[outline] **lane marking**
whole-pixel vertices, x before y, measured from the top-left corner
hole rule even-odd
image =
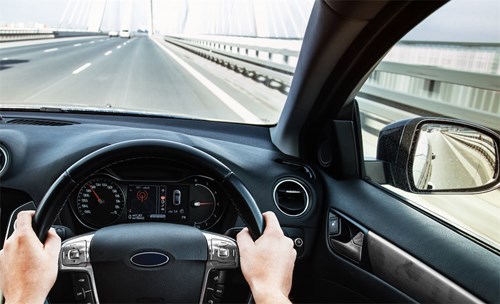
[[[44,50],[45,53],[49,52],[53,52],[58,50],[58,48],[51,48],[53,49],[48,49]]]
[[[72,45],[75,47],[77,47],[83,45],[81,43],[77,43],[77,44]]]
[[[78,74],[84,70],[91,66],[91,63],[87,63],[85,64],[72,72],[72,74]]]
[[[115,48],[118,49],[119,49],[123,46],[120,45]]]
[[[107,52],[103,55],[107,56],[111,54],[112,52],[113,51],[109,51]]]
[[[8,57],[4,57],[3,59],[2,57],[2,62],[4,60],[8,60],[9,58]]]
[[[173,59],[195,78],[218,98],[228,107],[239,116],[242,118],[245,123],[260,124],[262,123],[262,120],[260,119],[234,99],[228,94],[218,87],[196,70],[175,54],[167,48],[155,40],[151,39]]]
[[[121,45],[125,46],[127,43],[126,42]]]
[[[102,42],[105,41],[103,40],[105,39],[102,39],[98,41]]]
[[[88,44],[94,44],[95,42],[96,41],[92,41]]]

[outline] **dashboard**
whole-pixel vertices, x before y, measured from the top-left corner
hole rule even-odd
[[[208,229],[214,227],[222,217],[228,203],[228,198],[216,181],[208,176],[200,174],[185,165],[176,163],[166,159],[152,158],[141,158],[115,164],[91,175],[73,191],[68,200],[72,212],[81,224],[90,229],[96,229],[119,223],[150,222],[164,222],[190,225],[200,229]]]
[[[0,145],[7,151],[8,159],[1,177],[0,193],[1,199],[1,216],[0,238],[5,239],[10,216],[17,208],[31,201],[36,206],[63,172],[84,157],[97,150],[115,143],[144,138],[173,141],[194,147],[210,154],[232,170],[246,186],[258,204],[261,211],[274,211],[289,236],[303,240],[304,244],[299,251],[299,256],[306,255],[311,249],[309,240],[313,238],[318,223],[321,186],[313,170],[305,164],[284,155],[271,144],[268,127],[161,118],[106,116],[106,121],[100,116],[65,114],[63,121],[60,114],[40,113],[10,113],[4,114],[4,123],[0,131]],[[183,160],[183,157],[154,157],[144,152],[140,157],[107,164],[86,175],[65,199],[66,203],[54,224],[66,227],[76,235],[98,230],[103,227],[126,223],[151,222],[172,223],[193,226],[203,230],[223,234],[232,228],[246,226],[233,206],[234,197],[227,193],[210,171]]]

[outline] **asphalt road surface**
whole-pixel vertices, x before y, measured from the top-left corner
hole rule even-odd
[[[202,58],[145,36],[130,39],[110,38],[83,38],[79,40],[58,40],[49,44],[37,44],[6,48],[0,48],[0,88],[2,103],[51,106],[56,107],[63,105],[82,106],[111,109],[140,111],[192,117],[252,123],[274,123],[278,118],[286,96],[269,89],[248,79],[242,84],[239,78],[245,78]],[[248,87],[247,94],[242,94],[240,87]],[[252,92],[266,90],[265,95],[270,95],[270,102],[262,92]],[[275,101],[277,93],[280,99],[282,101]]]
[[[422,135],[427,137],[432,150],[436,157],[431,161],[432,171],[430,181],[436,189],[455,189],[475,187],[484,185],[493,178],[492,174],[487,176],[489,172],[482,169],[487,165],[487,160],[474,150],[460,142],[440,132],[425,133]]]

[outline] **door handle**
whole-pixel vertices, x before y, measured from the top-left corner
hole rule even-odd
[[[363,230],[346,219],[330,211],[328,219],[328,233],[329,243],[333,251],[357,263],[362,262],[363,246],[365,234]]]

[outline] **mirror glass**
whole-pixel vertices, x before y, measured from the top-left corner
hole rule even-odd
[[[497,156],[498,151],[492,138],[478,131],[462,126],[442,124],[424,124],[420,129],[417,143],[414,152],[412,173],[414,185],[419,190],[448,190],[469,189],[483,186],[494,180]]]

